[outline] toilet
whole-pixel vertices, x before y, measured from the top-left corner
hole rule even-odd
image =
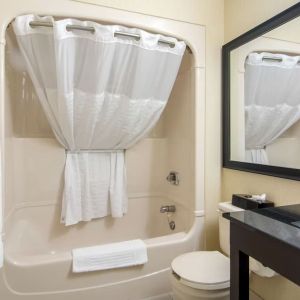
[[[194,300],[207,299],[229,300],[230,280],[230,259],[226,256],[218,251],[195,251],[180,255],[173,260],[171,266],[172,271],[171,280],[174,300]],[[228,202],[219,203],[219,228],[220,248],[225,254],[229,256],[229,221],[223,218],[222,215],[225,212],[241,211],[241,209]]]

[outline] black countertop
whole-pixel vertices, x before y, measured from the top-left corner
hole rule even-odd
[[[223,217],[230,220],[232,222],[236,222],[241,223],[245,225],[251,229],[260,231],[297,248],[300,249],[300,203],[295,205],[291,205],[275,207],[264,208],[234,212],[226,213],[223,214]]]

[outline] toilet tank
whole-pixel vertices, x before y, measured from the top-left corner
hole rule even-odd
[[[227,255],[228,257],[230,254],[230,221],[224,218],[222,215],[225,212],[231,212],[240,211],[244,210],[231,204],[231,202],[222,202],[220,203],[219,204],[219,211],[218,209],[219,217],[219,235],[220,247],[223,253]]]

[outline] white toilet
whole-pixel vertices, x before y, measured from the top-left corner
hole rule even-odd
[[[208,299],[229,300],[230,276],[230,259],[218,251],[196,251],[194,252],[186,253],[175,258],[172,262],[171,268],[172,268],[171,282],[173,291],[173,300],[193,300]],[[219,203],[219,227],[220,247],[225,254],[229,256],[229,221],[223,218],[222,213],[227,212],[240,211],[241,209],[232,205],[231,203]]]

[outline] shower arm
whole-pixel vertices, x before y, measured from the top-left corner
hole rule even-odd
[[[87,31],[93,33],[95,32],[95,28],[91,26],[71,25],[66,25],[66,29],[69,30],[80,30]],[[123,32],[119,31],[115,31],[113,36],[123,36],[133,38],[138,41],[140,40],[140,35],[138,34]],[[49,22],[33,21],[32,21],[28,24],[32,27],[53,27],[53,24]],[[167,45],[171,48],[175,48],[175,43],[167,40],[162,39],[158,39],[158,43]],[[191,52],[190,48],[187,45],[187,49]]]

